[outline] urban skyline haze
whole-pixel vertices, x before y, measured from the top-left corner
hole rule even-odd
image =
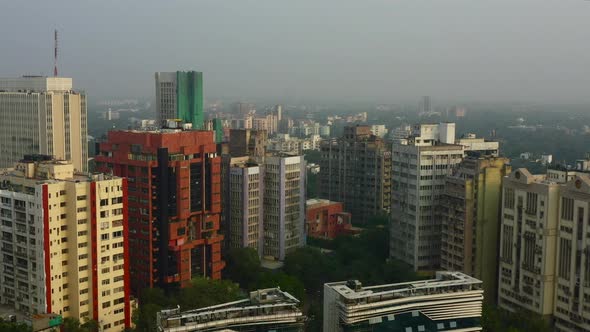
[[[388,102],[415,101],[422,95],[430,95],[439,100],[482,101],[529,101],[575,103],[590,102],[588,70],[590,63],[586,34],[590,27],[590,2],[582,0],[554,1],[522,0],[471,1],[465,0],[423,1],[364,1],[334,0],[317,2],[308,0],[284,2],[266,0],[250,1],[120,1],[83,2],[59,0],[35,3],[3,0],[0,20],[2,55],[0,70],[3,76],[20,76],[26,74],[51,75],[53,67],[53,30],[58,29],[60,34],[59,75],[75,78],[75,86],[88,91],[92,97],[122,96],[150,97],[154,95],[153,74],[157,71],[195,70],[204,72],[206,98],[262,99],[271,98],[288,101]]]

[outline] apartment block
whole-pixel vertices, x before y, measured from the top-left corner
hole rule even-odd
[[[149,287],[187,286],[195,275],[219,279],[224,265],[221,255],[221,243],[224,237],[219,234],[221,206],[221,158],[217,156],[214,132],[176,129],[162,129],[149,131],[109,131],[106,142],[100,143],[99,154],[95,157],[98,171],[128,178],[129,185],[129,221],[132,285],[132,291],[136,294]]]
[[[434,279],[370,286],[364,286],[357,280],[324,284],[323,319],[323,332],[356,331],[482,331],[481,320],[484,293],[481,287],[481,281],[459,272],[437,272]]]
[[[305,188],[306,166],[303,156],[291,156],[279,154],[265,157],[264,166],[263,218],[263,253],[264,257],[283,261],[286,255],[305,244]]]
[[[391,174],[392,162],[390,148],[382,139],[372,134],[370,126],[345,126],[343,138],[324,140],[320,143],[321,156],[320,167],[320,197],[329,200],[343,202],[346,210],[351,213],[355,224],[363,224],[368,222],[371,217],[390,213],[391,199]]]
[[[246,156],[241,158],[231,158],[229,166],[229,175],[228,180],[224,185],[228,187],[228,194],[224,208],[224,213],[228,213],[228,221],[229,225],[227,235],[230,248],[254,248],[262,257],[263,249],[263,204],[264,182],[264,166],[256,163],[250,162]]]
[[[519,309],[524,309],[548,318],[552,315],[554,308],[556,273],[556,261],[557,239],[560,233],[558,220],[560,205],[560,184],[547,179],[546,175],[533,175],[528,170],[521,168],[514,171],[504,178],[503,189],[502,219],[499,248],[498,304],[501,308],[513,311]]]
[[[48,156],[28,156],[13,168],[0,173],[0,213],[2,237],[2,248],[0,277],[1,283],[0,302],[26,314],[52,313],[81,320],[92,319],[97,321],[101,331],[119,331],[131,326],[127,230],[127,184],[125,179],[112,176],[76,173],[73,164],[55,160]]]
[[[440,124],[422,124],[414,126],[412,134],[405,138],[399,140],[393,146],[392,160],[393,168],[392,192],[390,257],[403,261],[413,266],[415,270],[433,271],[440,266],[442,221],[437,216],[437,210],[443,196],[447,176],[452,175],[464,157],[464,146],[455,144],[455,123],[442,123]]]
[[[459,165],[457,170],[451,175],[447,177],[438,212],[442,225],[441,236],[441,268],[450,271],[459,271],[482,280],[487,302],[493,303],[496,301],[498,257],[498,247],[501,216],[502,179],[511,172],[508,158],[488,156],[467,157]]]
[[[88,165],[87,116],[86,94],[73,90],[72,78],[59,77],[24,76],[20,78],[0,78],[0,168],[11,168],[26,155],[35,154],[51,155],[58,159],[71,161],[77,171],[86,172]]]

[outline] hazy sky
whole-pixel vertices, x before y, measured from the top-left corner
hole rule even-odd
[[[53,28],[60,31],[60,75],[74,77],[75,85],[96,97],[109,95],[147,97],[154,95],[154,72],[187,69],[204,71],[206,98],[225,97],[247,100],[252,99],[397,102],[403,100],[417,100],[422,94],[445,100],[590,102],[590,0],[308,0],[114,1],[26,1],[0,0],[0,77],[52,73]]]

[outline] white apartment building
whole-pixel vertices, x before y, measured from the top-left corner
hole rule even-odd
[[[279,154],[265,157],[264,168],[264,182],[263,207],[264,211],[263,234],[263,253],[265,257],[279,260],[283,260],[287,254],[304,245],[305,241],[305,186],[306,164],[303,156],[288,156]]]
[[[413,266],[415,270],[434,270],[440,266],[441,238],[441,221],[436,215],[436,209],[443,194],[446,179],[463,159],[464,153],[464,145],[455,144],[455,123],[441,123],[439,124],[423,124],[414,126],[412,135],[406,137],[393,144],[392,153],[392,163],[393,167],[392,180],[391,229],[390,256],[403,261]]]
[[[368,286],[364,286],[357,280],[324,284],[323,319],[323,332],[390,331],[418,332],[427,331],[482,331],[481,320],[484,293],[481,287],[482,281],[459,272],[445,272],[438,271],[434,279],[413,281],[391,284]]]
[[[177,118],[177,72],[155,72],[156,96],[156,104],[158,121],[157,123],[159,127],[165,120]]]
[[[229,176],[229,206],[225,207],[229,209],[229,243],[231,248],[240,248],[247,247],[254,248],[262,257],[263,249],[263,204],[264,174],[262,166],[248,161],[248,157],[244,158],[234,158],[230,161]]]
[[[478,138],[475,134],[469,133],[458,139],[457,138],[456,144],[463,145],[465,150],[466,154],[476,153],[480,154],[482,153],[486,155],[495,156],[497,157],[499,154],[499,142],[495,141],[489,141],[482,138]]]
[[[52,313],[81,320],[92,319],[98,321],[101,331],[120,331],[131,324],[131,314],[129,298],[126,234],[126,180],[116,177],[76,173],[72,164],[37,156],[35,160],[29,159],[17,164],[16,168],[3,171],[0,175],[0,230],[2,234],[0,262],[0,303],[27,314]]]
[[[35,154],[51,155],[60,160],[70,160],[77,171],[87,172],[88,157],[87,126],[87,114],[86,95],[82,92],[73,91],[72,78],[55,77],[26,76],[19,78],[0,78],[0,168],[10,168],[26,155]]]

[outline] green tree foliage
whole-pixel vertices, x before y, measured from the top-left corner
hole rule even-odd
[[[226,262],[226,266],[223,272],[224,276],[238,283],[242,288],[247,290],[255,288],[259,278],[259,274],[261,273],[261,264],[260,259],[256,250],[252,248],[232,248],[227,251],[224,257]]]
[[[29,326],[23,323],[17,323],[6,321],[2,319],[0,319],[0,331],[5,332],[32,332],[32,328]]]
[[[549,332],[552,330],[547,321],[544,320],[539,316],[530,312],[520,311],[514,313],[499,309],[489,305],[483,307],[482,324],[484,331],[489,332],[501,332],[505,331],[520,332]]]
[[[97,321],[93,320],[88,320],[84,323],[82,323],[77,319],[72,317],[68,317],[63,320],[62,331],[65,332],[97,332],[99,329],[99,325]]]
[[[136,325],[136,331],[147,332],[156,332],[156,313],[161,310],[167,308],[171,308],[180,305],[181,310],[187,310],[199,308],[236,300],[242,297],[241,292],[238,285],[230,281],[224,280],[215,280],[200,278],[196,278],[191,281],[190,286],[182,289],[166,293],[161,289],[147,289],[143,291],[140,300],[140,306],[137,312],[133,313],[133,319]]]

